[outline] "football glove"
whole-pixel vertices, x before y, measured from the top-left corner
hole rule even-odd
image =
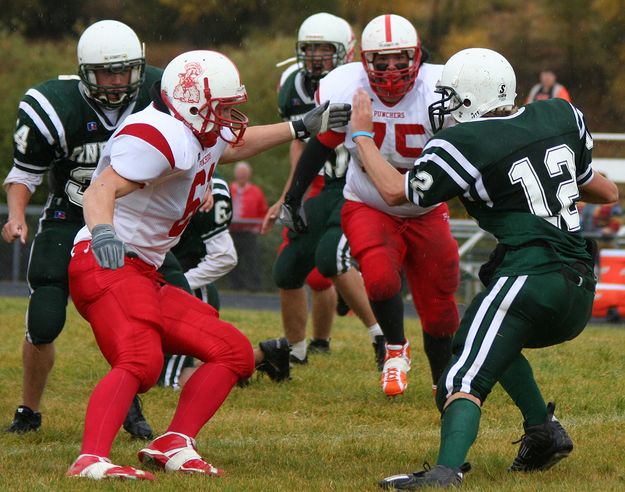
[[[92,232],[91,248],[98,264],[102,268],[114,270],[120,268],[124,265],[125,249],[124,243],[117,237],[113,228],[110,224],[99,224],[93,227]]]
[[[327,100],[325,103],[304,114],[302,118],[291,122],[296,138],[301,139],[306,139],[319,133],[323,133],[330,129],[346,126],[349,122],[351,115],[351,105],[342,103],[338,104],[331,104]]]
[[[307,224],[303,206],[299,203],[286,201],[281,206],[278,220],[281,223],[292,231],[298,233],[304,233],[308,231],[308,226]]]

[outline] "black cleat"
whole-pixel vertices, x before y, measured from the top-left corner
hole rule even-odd
[[[134,438],[145,440],[153,440],[153,432],[151,427],[145,418],[142,412],[142,404],[138,395],[135,395],[130,407],[123,425],[124,430],[130,434]]]
[[[507,471],[536,471],[547,470],[569,455],[573,449],[573,442],[558,420],[554,417],[555,403],[549,402],[547,406],[547,415],[545,423],[532,426],[524,426],[525,433],[517,443],[521,442],[519,452]]]
[[[436,487],[438,488],[459,486],[462,483],[464,475],[471,469],[471,465],[467,462],[457,468],[451,468],[441,465],[436,465],[433,469],[426,463],[423,471],[407,474],[390,476],[378,482],[383,489],[398,490],[414,490],[425,487]]]
[[[308,345],[308,352],[312,354],[329,354],[330,350],[330,340],[316,339],[311,339]]]
[[[337,299],[336,312],[338,316],[345,316],[349,313],[350,309],[350,308],[345,301],[341,295],[337,292]]]
[[[35,412],[27,406],[21,405],[15,410],[14,418],[10,426],[6,430],[6,432],[21,434],[33,431],[38,431],[41,425],[42,418],[40,412]]]
[[[378,370],[381,371],[383,370],[384,362],[385,362],[386,352],[385,339],[383,335],[379,335],[375,337],[375,342],[372,343],[373,348],[375,353],[375,359]]]
[[[308,359],[307,355],[302,359],[301,359],[296,356],[292,354],[290,356],[290,364],[292,368],[295,365],[304,365],[308,364]]]
[[[283,338],[271,339],[260,342],[259,346],[264,355],[264,360],[256,366],[256,370],[267,374],[272,380],[277,382],[290,379],[290,350],[287,338]]]

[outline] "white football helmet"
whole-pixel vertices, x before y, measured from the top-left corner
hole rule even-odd
[[[170,62],[165,69],[161,81],[161,97],[174,117],[180,120],[190,128],[204,147],[211,147],[219,137],[233,145],[240,141],[248,124],[247,116],[232,106],[245,102],[247,98],[246,88],[241,84],[238,70],[234,63],[224,55],[214,51],[196,50],[180,54]],[[222,131],[223,127],[230,130]]]
[[[376,17],[365,26],[361,39],[361,59],[368,76],[372,90],[383,99],[387,97],[395,98],[404,96],[413,86],[417,77],[422,57],[421,42],[415,27],[406,19],[396,14],[388,14]],[[406,52],[409,59],[408,66],[393,70],[387,70],[385,65],[374,64],[375,53],[393,54]]]
[[[480,48],[472,48],[463,50],[453,55],[444,66],[440,80],[437,84],[437,90],[441,95],[441,100],[434,103],[428,108],[433,130],[437,131],[441,128],[445,114],[451,114],[456,121],[463,122],[478,118],[497,108],[509,109],[513,107],[516,95],[516,77],[512,67],[505,57],[493,50]]]
[[[79,40],[77,48],[77,52],[79,67],[79,74],[85,95],[104,107],[115,108],[128,104],[135,99],[144,80],[145,60],[145,48],[131,28],[120,22],[112,20],[103,20],[93,24],[84,31]],[[98,84],[95,73],[99,70],[107,70],[114,73],[130,71],[130,79],[128,85],[116,86]]]
[[[330,44],[336,49],[332,57],[332,68],[353,61],[355,38],[351,27],[348,22],[337,16],[323,12],[309,16],[300,26],[296,44],[296,54],[301,70],[309,77],[314,80],[318,80],[330,72],[321,66],[315,69],[315,63],[320,65],[321,61],[306,54],[306,47],[317,44]],[[307,60],[312,61],[313,69],[307,68]]]

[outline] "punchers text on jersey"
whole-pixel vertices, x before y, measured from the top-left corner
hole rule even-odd
[[[42,83],[28,90],[19,103],[18,118],[13,136],[14,158],[14,167],[29,174],[44,175],[47,171],[50,197],[45,213],[46,218],[61,218],[82,222],[82,197],[100,157],[103,147],[112,134],[127,115],[141,110],[150,104],[149,87],[161,77],[162,70],[148,65],[146,69],[146,79],[135,101],[127,106],[116,122],[110,122],[102,111],[82,93],[78,77],[63,76]]]
[[[580,219],[575,205],[579,197],[578,186],[591,180],[592,138],[587,129],[582,113],[563,99],[534,102],[510,116],[498,118],[483,118],[440,131],[426,146],[424,152],[406,178],[406,195],[415,204],[426,206],[460,196],[469,214],[477,220],[481,228],[493,234],[500,243],[512,246],[524,245],[530,241],[542,239],[552,245],[553,251],[559,258],[589,260],[580,232]],[[551,266],[542,263],[540,270],[560,268],[553,260]],[[548,248],[541,248],[546,263],[551,252]],[[539,273],[533,270],[524,273]]]

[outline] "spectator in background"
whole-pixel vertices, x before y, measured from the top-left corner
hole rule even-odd
[[[571,101],[570,96],[566,88],[557,82],[556,76],[554,72],[548,69],[545,69],[540,72],[539,78],[540,82],[532,87],[527,99],[526,104],[540,100],[544,100],[554,98],[560,98],[569,102]]]
[[[233,216],[230,231],[239,259],[237,267],[230,273],[231,287],[236,290],[243,290],[258,291],[260,287],[260,278],[258,270],[258,256],[257,239],[262,221],[268,209],[266,198],[261,188],[251,183],[252,171],[251,167],[247,162],[241,161],[236,164],[234,170],[234,180],[230,185],[233,208]]]

